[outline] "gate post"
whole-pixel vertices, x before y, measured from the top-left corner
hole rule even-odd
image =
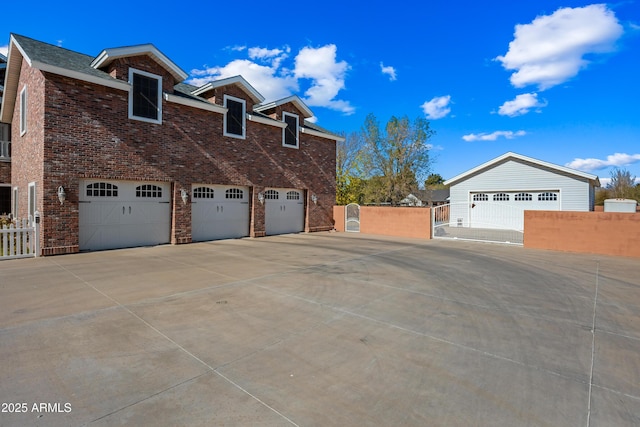
[[[34,256],[38,258],[41,254],[40,253],[40,226],[41,216],[40,212],[36,210],[34,213],[34,222],[33,226],[34,230],[34,239],[35,239],[33,247],[34,249]]]

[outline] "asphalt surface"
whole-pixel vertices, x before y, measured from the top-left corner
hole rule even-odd
[[[543,251],[486,243],[388,238],[348,233],[314,233],[110,251],[0,262],[0,426],[166,426],[640,426],[640,260]]]

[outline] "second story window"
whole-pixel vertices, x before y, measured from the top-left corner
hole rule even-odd
[[[298,148],[298,117],[299,116],[284,112],[283,115],[283,120],[287,125],[283,130],[283,145],[289,147]]]
[[[244,100],[225,95],[224,98],[224,105],[228,110],[225,116],[224,127],[224,135],[244,139],[245,137],[245,129],[246,119],[245,115],[246,105]]]
[[[139,120],[155,123],[160,123],[162,122],[161,77],[153,74],[138,70],[133,69],[129,69],[129,79],[131,86],[129,97],[129,118]]]

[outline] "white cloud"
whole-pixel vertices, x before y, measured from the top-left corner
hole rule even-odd
[[[380,64],[381,72],[388,75],[390,81],[394,81],[397,79],[396,72],[395,68],[391,66],[384,66],[384,65],[381,61]]]
[[[559,9],[551,15],[539,16],[530,23],[515,25],[515,39],[509,43],[509,49],[506,55],[495,58],[508,70],[515,70],[510,79],[513,86],[522,87],[533,84],[538,85],[540,90],[544,90],[564,82],[573,77],[590,62],[583,58],[589,54],[610,52],[614,50],[614,43],[623,34],[623,28],[619,23],[614,13],[603,4],[595,4],[583,7]]]
[[[438,119],[442,118],[446,116],[450,113],[451,109],[449,107],[451,100],[450,94],[445,96],[435,97],[429,101],[425,102],[421,106],[425,114],[428,119]]]
[[[270,49],[259,47],[241,47],[235,51],[247,51],[248,59],[237,59],[223,66],[211,67],[192,70],[188,83],[197,86],[219,79],[240,75],[248,81],[255,89],[265,97],[265,102],[281,99],[299,91],[302,85],[307,87],[303,99],[307,105],[324,107],[340,111],[346,114],[352,114],[355,110],[348,101],[336,99],[339,91],[345,88],[346,73],[350,68],[347,62],[336,60],[337,47],[331,44],[317,48],[306,47],[300,50],[293,60],[293,68],[288,68],[283,65],[289,58],[291,50],[288,46],[280,49]]]
[[[546,101],[542,102],[538,100],[538,93],[527,93],[518,95],[514,100],[505,102],[499,109],[498,114],[513,117],[526,114],[532,109],[534,108],[538,111],[547,105]]]
[[[282,49],[269,49],[257,47],[253,47],[248,49],[248,54],[250,59],[255,59],[264,61],[270,63],[273,68],[279,68],[281,63],[287,58],[290,51],[289,47]]]
[[[520,130],[515,132],[511,131],[496,131],[490,134],[484,133],[463,135],[462,139],[468,142],[479,141],[496,141],[499,137],[503,137],[506,139],[512,139],[516,137],[525,136],[527,132]]]
[[[311,79],[311,85],[304,94],[306,95],[305,102],[310,106],[320,106],[329,108],[340,111],[346,114],[353,114],[355,110],[348,101],[338,100],[335,99],[339,91],[345,87],[345,81],[346,73],[350,68],[346,61],[336,62],[337,47],[333,43],[319,48],[304,47],[298,54],[295,59],[295,65],[294,74],[297,79]]]
[[[630,155],[625,153],[617,153],[607,156],[607,159],[599,159],[591,158],[583,159],[577,158],[565,165],[567,167],[584,171],[590,171],[607,168],[608,167],[616,167],[629,165],[640,161],[640,154],[634,154]]]
[[[5,46],[0,46],[0,54],[4,55],[6,57],[8,54],[8,45],[3,45]]]
[[[277,69],[270,65],[261,65],[249,60],[235,60],[222,67],[212,67],[201,70],[191,70],[192,78],[187,82],[193,85],[200,86],[212,81],[240,75],[246,80],[261,94],[265,97],[267,101],[271,101],[283,98],[298,90],[298,85],[296,79],[291,76],[283,75],[277,75]]]

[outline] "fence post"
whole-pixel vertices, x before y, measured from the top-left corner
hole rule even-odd
[[[40,255],[40,244],[39,240],[40,230],[40,221],[41,217],[40,212],[36,210],[34,213],[34,220],[35,238],[34,251],[35,257],[39,257]]]

